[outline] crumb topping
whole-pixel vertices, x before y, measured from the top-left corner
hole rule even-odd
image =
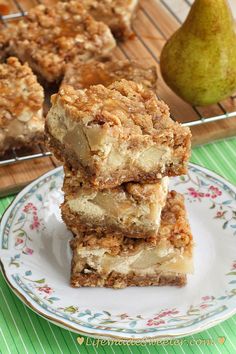
[[[0,127],[7,126],[11,120],[16,119],[22,122],[26,122],[34,116],[41,115],[44,96],[43,89],[39,84],[35,76],[27,63],[22,65],[17,58],[11,57],[8,58],[6,63],[0,64],[0,97],[1,95],[0,104]]]
[[[191,232],[190,227],[186,218],[186,210],[184,206],[184,196],[177,192],[173,190],[169,192],[166,204],[162,212],[161,222],[161,226],[159,230],[159,237],[162,238],[168,237],[171,243],[177,248],[185,247],[189,245],[192,240],[192,236]]]
[[[121,39],[131,36],[132,32],[131,28],[131,20],[134,14],[138,4],[138,0],[105,0],[101,1],[97,0],[82,0],[83,5],[96,20],[102,21],[106,23],[111,29],[115,36]]]
[[[73,87],[65,85],[60,89],[58,94],[52,96],[52,104],[63,107],[66,115],[71,119],[77,122],[83,121],[86,126],[95,125],[99,126],[103,129],[114,127],[124,138],[132,135],[137,137],[137,145],[139,135],[151,136],[153,140],[161,144],[166,144],[171,148],[178,140],[177,138],[179,134],[182,142],[184,136],[190,135],[190,129],[170,119],[169,108],[163,101],[158,99],[153,91],[146,88],[141,84],[123,79],[123,80],[114,82],[108,88],[101,85],[96,85],[84,90],[75,90]]]
[[[91,86],[89,89],[81,90],[76,90],[69,86],[63,86],[58,93],[52,97],[52,101],[53,105],[60,104],[65,110],[67,115],[73,120],[78,121],[86,117],[86,122],[88,125],[93,124],[101,125],[105,130],[105,127],[118,126],[119,128],[123,127],[123,132],[140,134],[156,136],[159,142],[162,142],[162,137],[167,141],[173,139],[173,129],[180,127],[184,131],[189,134],[189,129],[181,126],[180,124],[173,122],[169,115],[169,108],[163,101],[159,100],[151,90],[146,89],[143,85],[129,81],[123,79],[112,84],[107,88],[102,85]]]
[[[129,12],[133,3],[134,3],[134,0],[105,0],[101,1],[97,0],[82,0],[82,2],[86,9],[90,11],[94,11],[93,14],[94,16],[99,15],[99,13],[103,14],[108,15],[120,14]]]
[[[26,17],[20,21],[16,26],[16,35],[12,42],[13,49],[19,57],[24,56],[28,56],[36,65],[40,66],[42,70],[46,70],[48,75],[52,74],[53,78],[48,77],[48,81],[53,81],[54,77],[60,76],[63,72],[65,63],[69,61],[77,55],[82,59],[87,59],[92,56],[101,54],[105,51],[111,49],[116,45],[109,28],[101,22],[95,21],[78,1],[73,0],[66,2],[59,2],[54,6],[48,7],[44,5],[39,5],[31,9]]]
[[[134,60],[117,60],[111,57],[109,58],[102,58],[99,60],[93,60],[86,63],[81,63],[83,62],[77,60],[76,62],[67,64],[64,78],[62,84],[72,85],[76,89],[81,89],[90,87],[92,85],[101,84],[107,87],[115,81],[123,79],[130,80],[136,82],[141,83],[145,86],[151,89],[155,89],[157,81],[157,71],[155,66],[151,66],[147,67]]]

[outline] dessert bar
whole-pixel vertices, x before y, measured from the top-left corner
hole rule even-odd
[[[78,231],[87,232],[93,231],[99,233],[112,233],[116,235],[122,234],[128,237],[146,238],[151,237],[155,239],[160,223],[161,211],[165,204],[168,190],[168,177],[165,177],[157,183],[151,184],[125,183],[115,188],[99,190],[91,187],[83,180],[80,173],[74,174],[65,167],[65,174],[63,188],[65,195],[65,200],[61,207],[63,219],[70,230],[75,233]]]
[[[30,10],[27,16],[16,24],[16,33],[11,41],[11,49],[14,53],[22,61],[27,61],[33,70],[42,78],[48,82],[52,82],[60,80],[64,72],[65,64],[76,57],[83,61],[90,59],[90,58],[107,54],[115,45],[115,41],[108,26],[101,22],[95,21],[86,11],[79,1],[70,1],[66,2],[59,2],[53,6],[38,5]]]
[[[189,129],[170,119],[168,106],[162,101],[158,99],[152,90],[146,89],[143,85],[125,80],[121,80],[112,84],[107,88],[102,85],[96,85],[84,90],[76,90],[70,86],[63,86],[58,93],[52,97],[52,106],[47,116],[46,123],[46,131],[49,147],[59,160],[63,161],[69,168],[75,171],[79,169],[85,179],[98,188],[111,188],[129,181],[145,183],[153,183],[165,176],[172,176],[186,173],[190,150],[190,144],[191,134]]]
[[[134,82],[141,83],[148,88],[155,90],[157,86],[157,71],[155,66],[145,66],[134,60],[117,60],[110,57],[108,58],[102,58],[99,60],[94,60],[84,63],[77,60],[76,62],[67,64],[65,71],[65,75],[62,82],[62,85],[70,85],[77,89],[89,88],[92,85],[102,84],[106,87],[116,81],[123,79],[134,81]]]
[[[92,232],[89,234],[78,234],[71,242],[71,247],[73,253],[71,275],[71,285],[74,287],[104,287],[123,288],[127,286],[173,285],[182,286],[186,284],[186,275],[193,272],[192,251],[193,246],[192,237],[184,206],[184,200],[183,196],[171,190],[168,196],[166,205],[162,212],[161,225],[158,234],[159,242],[155,245],[149,244],[145,239],[137,239],[127,238],[123,236],[105,235],[95,236]]]
[[[1,94],[0,105],[0,155],[3,155],[9,148],[19,148],[23,146],[28,146],[32,147],[32,143],[44,142],[44,119],[42,111],[44,96],[43,89],[38,82],[30,67],[26,64],[22,65],[17,58],[12,57],[8,58],[6,63],[0,64],[0,90]]]
[[[107,24],[110,28],[112,32],[117,39],[123,40],[133,36],[133,32],[131,28],[132,21],[135,15],[138,4],[138,0],[102,0],[104,1],[96,0],[82,0],[81,2],[86,9],[96,20],[101,21]]]

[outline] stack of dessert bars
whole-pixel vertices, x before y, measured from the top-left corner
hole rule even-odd
[[[63,220],[74,235],[71,245],[72,252],[71,283],[72,287],[102,287],[123,288],[127,286],[172,285],[181,286],[186,285],[186,274],[193,272],[192,255],[193,241],[185,210],[183,196],[175,191],[168,191],[169,176],[177,176],[186,173],[190,153],[191,137],[189,129],[171,120],[167,105],[156,97],[155,93],[141,84],[125,80],[113,82],[110,86],[95,85],[83,90],[63,85],[57,94],[52,97],[52,105],[46,120],[46,133],[49,146],[56,156],[64,165],[64,202],[61,207]]]

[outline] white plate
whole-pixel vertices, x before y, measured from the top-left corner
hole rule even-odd
[[[25,304],[44,317],[57,324],[75,331],[95,337],[103,337],[113,339],[133,339],[137,340],[183,336],[195,333],[219,323],[236,312],[236,188],[212,172],[195,165],[189,165],[189,176],[172,178],[171,187],[184,194],[191,227],[196,245],[194,258],[195,274],[188,276],[188,285],[182,288],[162,287],[127,288],[120,290],[93,288],[72,289],[69,284],[71,254],[69,247],[70,234],[61,220],[59,206],[63,198],[61,190],[63,175],[62,168],[58,168],[46,174],[25,188],[15,199],[3,216],[0,231],[0,253],[3,273],[9,285]]]

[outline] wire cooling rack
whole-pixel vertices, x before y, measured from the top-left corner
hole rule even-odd
[[[209,117],[204,117],[198,108],[194,106],[192,107],[198,117],[198,119],[182,123],[182,125],[186,126],[191,127],[208,123],[232,118],[236,116],[236,111],[231,112],[227,112],[221,103],[217,103],[219,109],[222,114],[217,115]],[[52,155],[51,153],[45,150],[45,148],[40,145],[37,149],[37,152],[24,155],[20,155],[16,150],[13,150],[11,156],[0,160],[0,166],[13,164],[19,162],[38,158],[47,157]],[[17,11],[4,16],[0,16],[0,20],[6,27],[9,21],[10,21],[19,19],[27,14],[27,12],[22,4],[22,1],[18,0],[12,0],[16,7]],[[182,20],[176,13],[170,5],[170,0],[159,0],[160,2],[170,14],[170,16],[173,16],[178,23],[181,24]],[[161,34],[164,39],[168,39],[165,34],[158,26],[156,22],[145,9],[141,3],[140,9],[144,15]],[[149,53],[156,63],[159,64],[159,60],[153,51],[146,43],[142,37],[133,29],[136,36]],[[193,0],[181,0],[189,7],[192,5]],[[130,59],[130,58],[124,47],[120,46],[121,50],[126,57],[126,58]],[[33,6],[44,2],[42,1],[36,0],[31,0]],[[236,96],[230,97],[235,100]],[[176,118],[172,117],[174,120]]]

